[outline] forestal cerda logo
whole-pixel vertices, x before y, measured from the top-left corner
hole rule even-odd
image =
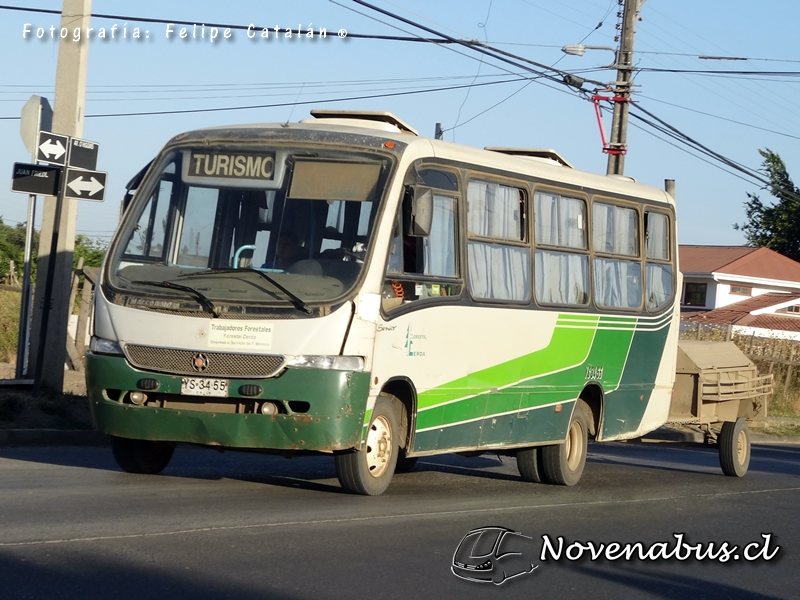
[[[771,533],[761,533],[762,540],[748,543],[741,546],[725,541],[721,542],[689,543],[684,533],[673,533],[670,541],[661,541],[647,544],[642,542],[625,543],[617,542],[567,541],[562,535],[554,538],[546,534],[541,536],[541,545],[537,551],[535,539],[513,530],[498,526],[490,526],[471,530],[464,536],[453,555],[451,570],[457,577],[470,581],[499,585],[510,579],[533,572],[543,563],[550,561],[630,561],[651,562],[663,560],[733,562],[743,560],[749,562],[774,560],[781,547],[775,544]]]

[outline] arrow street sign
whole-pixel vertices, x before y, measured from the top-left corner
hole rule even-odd
[[[78,169],[66,168],[66,185],[64,189],[64,196],[66,197],[84,200],[103,201],[106,184],[107,172],[90,171]]]
[[[66,164],[67,152],[70,137],[45,131],[40,131],[38,140],[36,160],[62,166]]]
[[[58,192],[61,168],[52,166],[21,163],[15,163],[13,169],[11,190],[15,192],[19,192],[31,194],[39,194],[49,196],[55,196]]]
[[[98,143],[76,138],[71,138],[69,142],[69,149],[68,166],[92,171],[96,169],[99,147]]]

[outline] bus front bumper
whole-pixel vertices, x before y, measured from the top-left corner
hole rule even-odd
[[[224,402],[235,403],[240,398],[242,403],[270,400],[287,407],[290,402],[307,403],[307,411],[265,415],[255,412],[233,412],[179,408],[169,408],[170,400],[189,400],[181,394],[181,376],[156,373],[135,369],[122,357],[86,353],[86,380],[93,422],[98,430],[111,435],[133,439],[192,443],[227,448],[330,452],[360,447],[369,386],[369,373],[318,369],[287,369],[274,379],[229,379],[229,396]],[[125,400],[129,392],[139,390],[138,383],[143,378],[156,379],[159,383],[156,392],[146,392],[151,399],[157,401],[166,400],[166,406],[137,406]],[[248,383],[262,386],[263,393],[256,398],[237,395],[238,388]]]

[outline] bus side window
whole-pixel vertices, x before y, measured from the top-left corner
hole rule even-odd
[[[646,270],[645,277],[646,285],[645,296],[646,306],[649,311],[657,311],[668,305],[674,299],[673,280],[673,271],[670,259],[670,230],[669,217],[665,214],[649,211],[645,215],[645,237]]]
[[[457,276],[456,255],[456,199],[449,195],[433,192],[431,228],[428,235],[413,235],[411,223],[411,208],[415,190],[407,186],[393,231],[387,267],[387,276],[383,292],[383,306],[386,311],[407,302],[421,299],[457,295],[461,293],[461,284],[453,281]]]

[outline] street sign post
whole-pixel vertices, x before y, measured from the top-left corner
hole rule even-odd
[[[19,327],[15,376],[18,381],[22,381],[23,377],[28,375],[28,360],[31,318],[31,267],[34,238],[34,227],[36,208],[36,194],[29,194],[24,255],[24,263],[22,289],[20,307]],[[50,130],[52,126],[53,109],[47,99],[33,94],[22,108],[20,123],[20,134],[27,151],[31,153],[31,161],[36,161],[38,139],[40,130]]]
[[[69,142],[69,149],[68,166],[93,171],[97,168],[97,160],[99,149],[98,143],[72,137]]]
[[[64,196],[81,200],[91,200],[100,202],[104,200],[107,172],[90,171],[80,169],[66,168],[66,180],[64,190]]]
[[[46,131],[39,131],[36,160],[62,166],[66,164],[68,147],[70,138],[67,136],[61,135]]]
[[[58,192],[60,180],[61,168],[55,166],[31,164],[27,163],[15,163],[12,175],[11,191],[32,194],[40,194],[48,196],[56,196]]]

